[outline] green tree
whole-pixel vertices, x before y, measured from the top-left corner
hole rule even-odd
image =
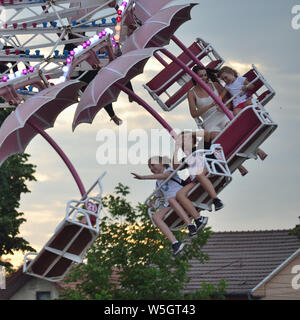
[[[298,224],[291,230],[289,234],[292,235],[297,236],[300,241],[300,223]],[[299,215],[299,219],[300,221],[300,217]]]
[[[64,282],[70,282],[77,283],[76,287],[63,290],[60,295],[61,299],[146,299],[185,299],[183,292],[184,286],[189,280],[187,273],[191,266],[190,259],[197,259],[203,262],[209,257],[201,251],[201,247],[205,244],[211,232],[207,227],[196,239],[192,239],[191,245],[187,246],[184,254],[174,259],[171,254],[169,242],[151,223],[145,206],[140,204],[134,208],[126,199],[130,189],[120,183],[115,189],[116,194],[107,196],[103,200],[104,209],[109,211],[109,215],[101,218],[100,235],[87,253],[87,263],[81,264],[71,270]],[[188,299],[207,299],[213,296],[219,298],[224,296],[226,283],[222,282],[216,287],[204,284],[198,292],[188,295]],[[111,277],[114,272],[118,275],[119,287],[114,283]],[[186,237],[188,233],[177,232],[176,236],[182,240]]]
[[[30,192],[26,185],[26,182],[35,180],[33,175],[35,171],[35,166],[26,162],[28,161],[29,155],[26,154],[14,155],[10,157],[4,162],[0,168],[0,265],[4,265],[9,271],[13,266],[8,262],[1,261],[1,257],[4,255],[11,254],[15,251],[20,251],[34,250],[25,239],[19,236],[19,229],[22,223],[26,221],[23,217],[24,213],[17,210],[20,205],[20,200],[21,194]],[[0,125],[1,125],[10,112],[9,110],[0,109]]]

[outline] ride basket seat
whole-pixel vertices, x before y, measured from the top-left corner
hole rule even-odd
[[[217,193],[221,192],[232,180],[230,171],[227,165],[224,153],[221,146],[217,144],[213,144],[209,150],[199,150],[195,152],[202,152],[205,166],[208,170],[207,176],[211,181],[214,186]],[[211,210],[212,201],[205,190],[201,186],[198,182],[188,194],[188,197],[193,203],[195,207],[198,211],[203,210]],[[184,222],[171,208],[164,218],[164,222],[173,230],[178,230],[185,226]],[[161,187],[157,189],[146,199],[145,204],[147,205],[151,202],[153,195],[179,171],[184,167],[188,158],[159,186]],[[161,203],[157,201],[153,212],[153,209],[149,208],[148,213],[153,223],[152,216],[159,207],[160,207]],[[185,184],[191,183],[190,177],[185,180]]]
[[[190,76],[185,73],[174,61],[165,65],[165,68],[154,77],[154,78],[144,85],[144,87],[163,110],[170,111],[182,102],[186,97],[187,92],[193,87],[193,84]],[[199,39],[198,41],[193,43],[188,49],[195,55],[201,64],[207,67],[217,69],[224,63],[224,61],[210,44],[205,43]],[[186,52],[182,52],[177,58],[190,68],[194,67],[195,63]],[[163,100],[163,93],[167,98]]]
[[[246,159],[257,158],[257,150],[260,146],[274,131],[277,127],[277,125],[272,119],[269,114],[265,109],[258,106],[251,105],[243,109],[224,129],[213,141],[213,143],[219,143],[223,148],[226,159],[231,172],[234,172]]]
[[[97,181],[100,188],[100,192],[98,196],[94,197],[88,197],[82,200],[72,200],[68,202],[66,209],[66,216],[57,227],[53,235],[39,253],[31,252],[27,253],[24,258],[23,272],[33,276],[51,281],[59,281],[63,279],[66,274],[74,265],[82,262],[86,253],[99,234],[99,222],[102,205],[101,201],[102,189],[101,180],[105,173]]]
[[[256,158],[257,148],[276,130],[277,125],[263,107],[251,105],[247,107],[240,112],[224,129],[212,142],[212,146],[215,145],[222,147],[222,155],[221,159],[224,157],[222,165],[228,166],[228,172],[227,176],[219,173],[218,170],[209,171],[207,176],[211,181],[218,195],[231,181],[231,176],[238,167],[246,160]],[[212,199],[198,182],[193,189],[188,193],[188,197],[193,203],[198,210],[211,210]],[[167,225],[173,230],[179,229],[183,227],[184,223],[173,210],[170,210],[164,219]],[[209,170],[210,166],[208,162],[206,166]],[[149,209],[150,216],[154,213]],[[150,200],[148,198],[146,202]]]

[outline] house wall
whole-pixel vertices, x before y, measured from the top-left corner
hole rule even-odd
[[[29,281],[17,292],[9,299],[12,300],[36,300],[36,293],[39,292],[50,292],[50,299],[54,299],[58,298],[58,292],[54,284],[48,281],[37,278],[34,278]]]
[[[274,300],[278,299],[283,300],[300,300],[300,254],[282,269],[273,277],[261,287],[256,290],[254,296],[262,296],[263,299],[270,300],[270,299]]]

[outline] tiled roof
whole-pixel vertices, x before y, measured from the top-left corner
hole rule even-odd
[[[300,242],[297,237],[289,235],[290,230],[274,230],[270,231],[222,232],[213,233],[204,247],[202,251],[210,256],[210,260],[201,265],[197,260],[192,260],[192,267],[189,273],[190,281],[186,286],[186,292],[190,292],[201,288],[201,282],[211,283],[215,285],[222,279],[226,280],[227,285],[226,290],[228,294],[240,293],[244,293],[252,289],[269,274],[297,250],[300,248]]]
[[[270,231],[217,232],[212,234],[202,251],[210,256],[210,260],[201,265],[197,260],[191,260],[192,264],[192,268],[189,272],[190,281],[186,286],[186,292],[190,292],[201,288],[202,282],[211,283],[217,285],[221,279],[225,279],[227,284],[226,291],[230,294],[241,293],[245,294],[252,289],[295,252],[300,248],[300,242],[297,237],[288,235],[290,230],[274,230]],[[33,277],[23,274],[22,269],[20,269],[7,280],[7,290],[0,290],[0,300],[8,299],[28,281]],[[112,278],[112,283],[118,283],[118,277],[114,272]]]
[[[11,298],[15,293],[16,292],[25,285],[28,281],[32,279],[33,278],[29,275],[24,274],[22,268],[20,268],[8,278],[6,282],[6,289],[4,290],[0,290],[0,300],[7,300]]]

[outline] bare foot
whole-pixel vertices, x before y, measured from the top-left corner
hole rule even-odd
[[[243,177],[244,176],[249,173],[248,172],[248,171],[244,166],[240,165],[242,166],[238,167],[238,169]]]
[[[118,126],[122,124],[123,121],[115,115],[116,116],[111,117],[111,121],[113,121],[117,126],[118,124]]]
[[[262,161],[266,159],[265,158],[269,155],[267,154],[263,151],[264,150],[259,149],[257,152],[257,154]]]

